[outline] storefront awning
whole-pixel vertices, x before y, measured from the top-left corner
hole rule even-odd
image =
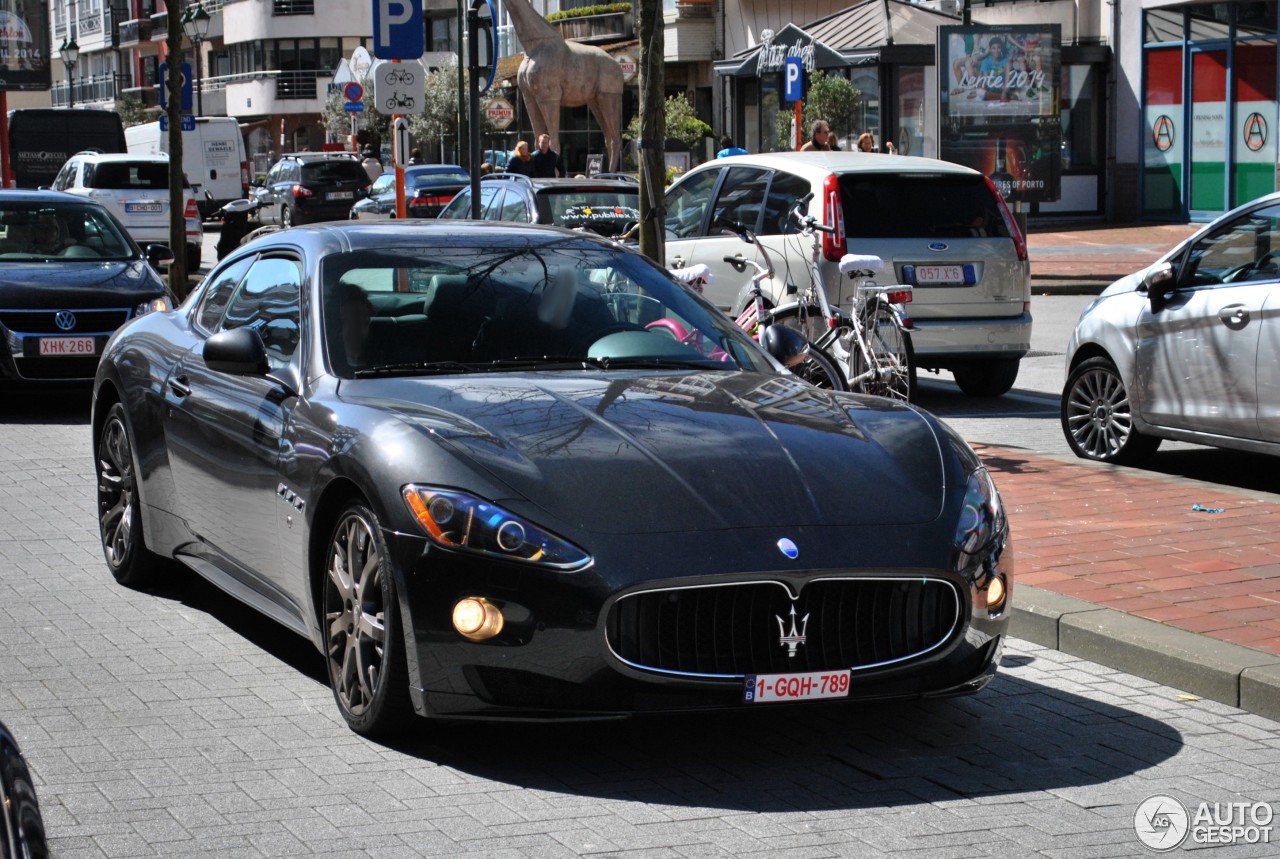
[[[797,56],[801,58],[806,72],[845,67],[849,63],[841,54],[816,39],[794,24],[788,24],[768,40],[740,55],[715,65],[716,74],[738,77],[758,77],[762,75],[779,73],[783,70],[787,56]]]

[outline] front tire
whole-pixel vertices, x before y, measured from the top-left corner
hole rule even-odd
[[[116,403],[109,410],[95,449],[98,479],[97,496],[101,543],[108,566],[117,582],[129,588],[139,588],[154,582],[164,561],[146,548],[143,533],[135,459],[122,404]]]
[[[1135,465],[1151,456],[1159,447],[1161,439],[1141,434],[1134,427],[1133,411],[1124,382],[1115,366],[1107,358],[1095,357],[1083,362],[1073,369],[1066,382],[1061,399],[1060,418],[1065,437],[1072,451],[1080,458],[1123,465]]]
[[[340,713],[354,732],[366,736],[387,736],[404,727],[413,712],[409,697],[407,666],[400,623],[399,606],[388,553],[376,515],[364,504],[353,503],[340,514],[329,541],[323,587],[323,629],[331,684]]]
[[[284,229],[290,228],[301,222],[296,220],[291,207],[285,204],[281,211],[281,224]]]

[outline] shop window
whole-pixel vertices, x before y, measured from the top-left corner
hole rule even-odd
[[[1144,44],[1156,44],[1182,41],[1184,34],[1184,16],[1180,10],[1148,10],[1145,15],[1144,38]]]
[[[1063,69],[1063,90],[1061,120],[1062,148],[1062,165],[1064,169],[1087,169],[1099,167],[1098,144],[1100,125],[1100,99],[1098,95],[1098,85],[1100,76],[1092,65],[1065,65]]]
[[[1187,7],[1189,30],[1188,37],[1189,41],[1213,41],[1230,38],[1230,4],[1223,2],[1200,5],[1194,5]]]
[[[1144,88],[1143,101],[1145,105],[1143,161],[1143,213],[1151,216],[1178,217],[1182,216],[1182,176],[1186,129],[1182,83],[1183,67],[1181,48],[1147,49],[1144,56]]]

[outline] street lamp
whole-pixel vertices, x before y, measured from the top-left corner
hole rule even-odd
[[[203,115],[202,98],[202,72],[200,47],[207,35],[211,17],[204,8],[202,2],[197,2],[194,7],[189,7],[181,19],[181,23],[185,34],[193,46],[196,65],[195,69],[196,77],[195,83],[197,98],[197,115]]]
[[[67,70],[68,80],[68,107],[74,107],[74,68],[78,61],[79,51],[78,46],[73,37],[61,44],[59,51],[63,63]]]

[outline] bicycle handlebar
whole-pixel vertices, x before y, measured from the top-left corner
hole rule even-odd
[[[812,191],[796,201],[788,216],[790,220],[798,225],[804,230],[812,230],[824,233],[835,233],[836,229],[832,226],[825,226],[818,223],[816,217],[808,213],[807,209],[808,205],[813,199],[815,195]]]

